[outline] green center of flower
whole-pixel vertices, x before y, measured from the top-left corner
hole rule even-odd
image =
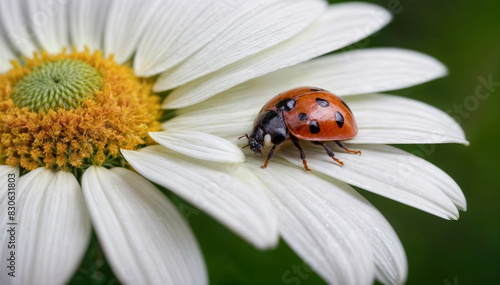
[[[93,97],[96,91],[100,90],[103,86],[103,76],[93,67],[87,63],[82,61],[70,59],[63,59],[61,60],[43,63],[21,79],[14,87],[11,97],[15,105],[20,108],[26,107],[35,112],[53,110],[60,108],[69,109],[75,109],[80,106],[83,101]]]

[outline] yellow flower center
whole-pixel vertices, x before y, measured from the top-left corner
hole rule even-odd
[[[16,166],[29,170],[42,166],[57,169],[72,170],[90,165],[100,165],[120,158],[120,149],[135,149],[154,143],[147,133],[151,131],[159,131],[161,127],[159,120],[161,116],[160,98],[152,93],[153,80],[137,78],[130,67],[118,64],[111,58],[105,59],[100,52],[92,54],[88,51],[80,52],[73,51],[69,53],[65,51],[57,55],[35,54],[34,59],[23,59],[23,63],[13,62],[14,67],[8,72],[0,75],[0,163]]]

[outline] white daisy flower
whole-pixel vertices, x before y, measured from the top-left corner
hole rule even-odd
[[[72,277],[86,250],[93,227],[116,277],[125,284],[208,284],[203,257],[191,231],[177,209],[151,182],[157,183],[200,208],[261,250],[275,247],[280,236],[330,284],[370,284],[376,279],[386,284],[403,284],[407,274],[407,261],[399,238],[384,217],[349,185],[360,187],[447,219],[458,219],[458,209],[465,210],[466,201],[458,185],[445,173],[425,160],[385,144],[432,143],[467,143],[460,127],[446,113],[414,100],[376,93],[412,86],[446,75],[446,68],[436,60],[420,53],[398,49],[368,49],[317,57],[345,47],[376,32],[390,21],[390,13],[381,7],[364,3],[346,3],[328,6],[323,0],[225,0],[149,0],[106,1],[46,0],[0,1],[0,79],[1,225],[13,224],[15,249],[5,247],[12,239],[10,232],[3,231],[0,236],[1,284],[64,284]],[[264,160],[245,155],[235,143],[238,136],[250,132],[254,118],[266,101],[284,90],[303,85],[318,86],[344,97],[358,121],[359,135],[346,143],[362,151],[361,157],[335,150],[344,167],[337,165],[317,146],[303,145],[312,173],[302,170],[302,161],[292,146],[281,147],[267,169],[259,169]],[[165,109],[174,118],[164,121],[160,109]],[[162,104],[156,94],[171,90]]]

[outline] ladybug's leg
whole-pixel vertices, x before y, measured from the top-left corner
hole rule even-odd
[[[272,158],[274,151],[276,147],[276,145],[274,145],[270,151],[266,160],[264,164],[264,165],[261,166],[262,169],[265,169],[266,168],[268,164],[270,159]]]
[[[328,146],[325,142],[320,142],[312,141],[313,144],[321,145],[325,149],[327,153],[334,161],[338,163],[342,166],[344,165],[344,163],[335,157],[334,153],[333,152]]]
[[[356,151],[348,149],[345,144],[340,141],[335,141],[339,146],[349,153],[351,153],[361,155],[361,151]]]
[[[290,135],[291,139],[295,146],[299,149],[301,158],[303,160],[303,164],[305,169],[306,170],[310,172],[311,171],[307,165],[306,156],[304,152],[299,143],[299,139],[292,135]]]

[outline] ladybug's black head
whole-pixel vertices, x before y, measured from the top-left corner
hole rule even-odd
[[[251,150],[254,154],[262,154],[262,150],[264,145],[264,138],[265,134],[263,130],[257,126],[255,126],[252,132],[248,138],[248,144]]]
[[[282,117],[278,112],[274,111],[264,111],[257,117],[254,123],[254,127],[251,134],[247,136],[248,140],[248,144],[251,150],[255,154],[262,154],[262,150],[264,146],[265,140],[266,135],[268,135],[271,143],[275,145],[281,144],[287,139],[288,131],[284,121]]]

